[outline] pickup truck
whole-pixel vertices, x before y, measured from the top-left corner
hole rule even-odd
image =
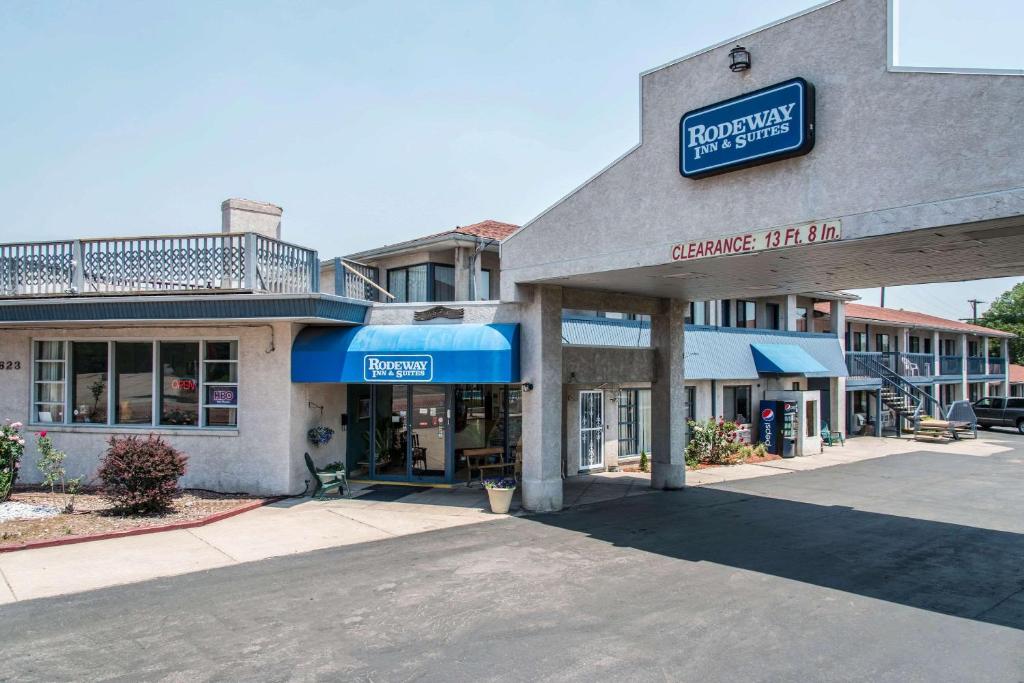
[[[987,429],[995,426],[1008,427],[1015,427],[1019,433],[1024,434],[1024,398],[986,397],[974,403],[973,408],[977,418],[977,426]]]

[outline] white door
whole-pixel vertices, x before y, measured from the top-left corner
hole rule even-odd
[[[603,451],[604,447],[603,391],[580,391],[579,400],[580,470],[587,470],[604,467]]]

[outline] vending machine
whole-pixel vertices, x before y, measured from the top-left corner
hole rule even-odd
[[[760,405],[759,442],[763,444],[769,453],[786,457],[794,457],[796,437],[799,433],[798,424],[798,409],[796,403],[780,400],[761,400]]]

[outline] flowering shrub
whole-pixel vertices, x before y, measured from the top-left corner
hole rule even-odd
[[[329,443],[334,434],[334,430],[325,426],[317,426],[309,429],[307,436],[310,443],[317,447]]]
[[[695,466],[699,464],[728,464],[734,462],[735,455],[742,445],[737,440],[737,425],[731,421],[711,418],[706,421],[692,421],[688,423],[692,431],[686,451],[686,463],[690,466]]]
[[[43,476],[43,483],[50,487],[52,496],[56,498],[58,494],[57,489],[60,488],[60,499],[58,507],[66,514],[74,512],[74,503],[76,495],[80,492],[82,477],[67,479],[64,464],[66,453],[55,448],[46,431],[41,431],[38,436],[36,443],[40,456],[37,466]]]
[[[484,481],[484,487],[488,489],[498,489],[502,490],[515,489],[517,484],[515,479],[511,478],[492,478]]]
[[[177,488],[178,479],[186,472],[187,457],[158,437],[151,435],[145,439],[135,436],[111,437],[108,448],[98,472],[104,494],[113,503],[115,508],[123,513],[136,514],[164,511],[168,506]]]
[[[20,461],[24,453],[25,440],[21,434],[22,423],[6,421],[0,428],[0,503],[7,500],[16,481],[20,465]]]

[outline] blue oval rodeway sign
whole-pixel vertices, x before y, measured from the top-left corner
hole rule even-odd
[[[699,178],[808,153],[814,146],[814,91],[812,86],[801,77],[790,80],[734,98],[688,112],[680,119],[680,172],[684,177]]]

